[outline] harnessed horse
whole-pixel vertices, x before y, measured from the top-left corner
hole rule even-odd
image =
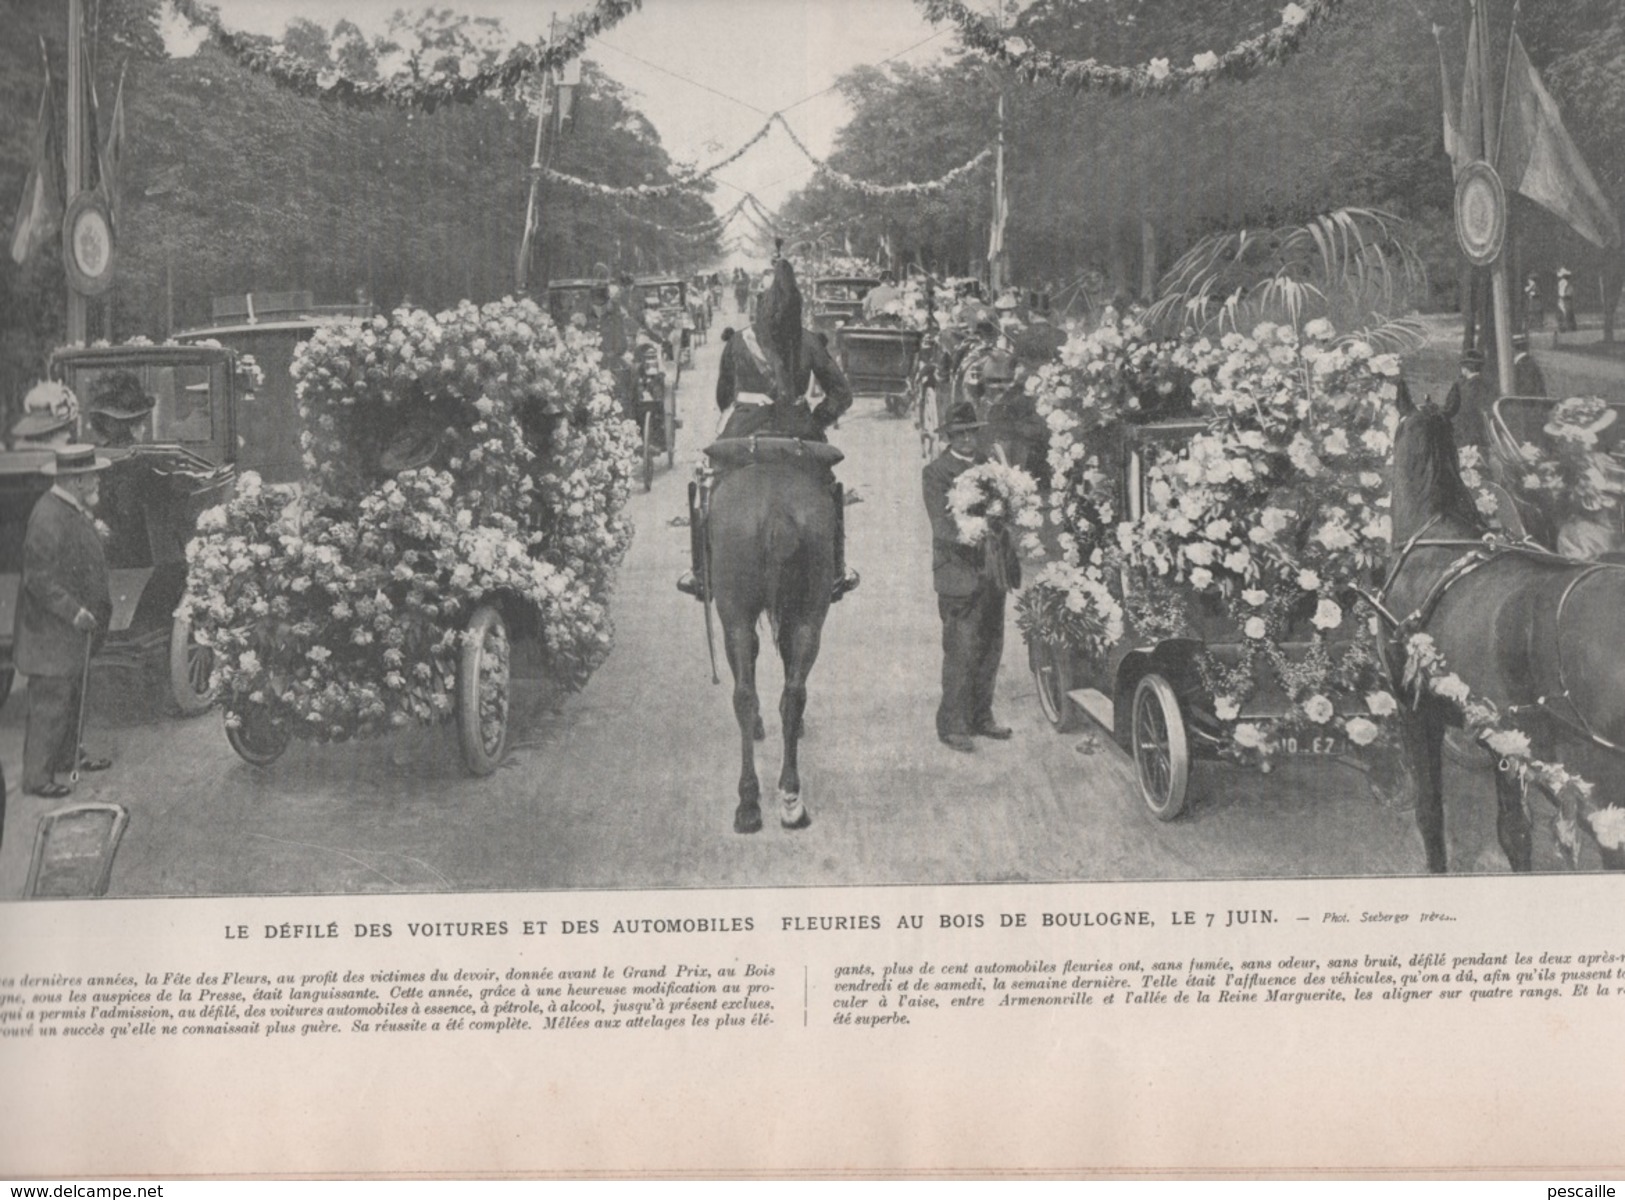
[[[1407,639],[1425,631],[1472,694],[1495,704],[1504,724],[1528,735],[1534,758],[1560,761],[1615,798],[1625,782],[1625,638],[1618,636],[1625,607],[1625,566],[1571,560],[1529,543],[1500,542],[1488,536],[1461,475],[1451,424],[1455,407],[1414,406],[1402,391],[1398,406],[1401,419],[1395,438],[1391,514],[1396,553],[1375,604],[1391,632],[1384,650],[1396,685],[1404,670]],[[1402,709],[1401,732],[1419,787],[1416,814],[1430,872],[1447,870],[1441,764],[1444,732],[1457,719],[1450,703],[1420,685],[1412,707]],[[1497,757],[1498,839],[1514,872],[1532,869],[1532,841],[1525,780]],[[1625,851],[1602,846],[1604,866],[1625,869]]]

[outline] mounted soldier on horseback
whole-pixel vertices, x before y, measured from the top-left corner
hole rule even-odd
[[[821,335],[803,327],[801,296],[789,261],[778,259],[773,270],[773,282],[758,298],[756,321],[741,332],[724,330],[716,396],[724,424],[720,436],[725,441],[767,437],[790,438],[827,444],[826,432],[850,408],[853,398],[849,384]],[[691,494],[691,570],[678,579],[678,589],[699,599],[707,599],[704,529],[705,515],[700,489]],[[836,602],[858,585],[859,577],[845,566],[844,493],[832,474],[825,471],[836,501],[835,585],[830,602]],[[815,378],[824,396],[815,409],[806,401],[810,385]],[[713,458],[713,466],[725,469],[729,460]]]
[[[706,450],[714,474],[689,489],[694,569],[678,586],[706,602],[708,638],[711,602],[715,603],[734,680],[733,703],[741,740],[741,770],[733,829],[742,834],[761,829],[760,786],[754,764],[754,741],[763,735],[755,681],[760,619],[766,616],[785,670],[780,707],[784,755],[778,787],[781,826],[802,829],[812,820],[802,801],[797,759],[809,674],[819,652],[822,626],[832,602],[857,581],[842,570],[842,496],[830,470],[842,457],[823,434],[851,403],[850,388],[824,348],[801,327],[801,297],[790,264],[779,258],[750,328],[728,340],[719,377],[718,403],[728,415],[723,437]],[[804,396],[815,373],[826,393],[820,406],[810,410]]]

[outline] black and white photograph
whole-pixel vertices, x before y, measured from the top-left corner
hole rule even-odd
[[[490,900],[596,934],[672,903],[710,932],[956,931],[961,920],[909,899],[953,893],[972,933],[1041,925],[1056,937],[1217,924],[1212,956],[1120,952],[1108,990],[1317,988],[1327,967],[1439,1006],[1518,963],[1530,929],[1507,896],[1592,898],[1625,857],[1625,337],[1616,327],[1625,274],[1625,8],[1610,0],[562,0],[6,0],[0,27],[0,193],[11,221],[0,278],[0,905],[77,919],[105,911],[145,928],[247,904],[155,955],[149,989],[178,957],[215,958],[226,941],[380,937]],[[749,963],[779,1024],[881,1020],[842,969]],[[1399,927],[1400,956],[1242,959],[1241,945],[1346,923],[1465,922],[1447,948]],[[1092,986],[1072,942],[1008,970]],[[217,1017],[244,1022],[284,979],[246,975]],[[1575,996],[1616,972],[1598,962],[1552,962]],[[1124,887],[1203,887],[1211,912]],[[1562,930],[1617,950],[1618,924]]]

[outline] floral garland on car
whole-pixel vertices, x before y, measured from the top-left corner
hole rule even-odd
[[[1167,92],[1199,89],[1216,79],[1244,80],[1290,57],[1302,47],[1311,29],[1331,16],[1343,0],[1307,0],[1288,3],[1282,8],[1280,24],[1267,32],[1242,41],[1221,54],[1209,50],[1194,55],[1190,66],[1175,66],[1165,57],[1130,67],[1109,66],[1094,59],[1070,59],[1037,48],[1020,35],[1008,34],[989,23],[986,16],[961,0],[917,0],[931,23],[952,22],[966,46],[1025,76],[1028,81],[1051,80],[1075,92],[1102,91],[1112,94]]]
[[[1357,747],[1379,740],[1382,719],[1396,712],[1368,626],[1371,613],[1355,593],[1389,555],[1388,464],[1401,380],[1399,361],[1358,339],[1338,339],[1328,321],[1314,320],[1302,331],[1264,323],[1247,335],[1157,339],[1132,320],[1069,339],[1058,362],[1039,368],[1029,385],[1051,431],[1049,515],[1061,553],[1061,568],[1041,575],[1023,596],[1017,618],[1027,636],[1063,641],[1098,655],[1107,643],[1100,632],[1074,638],[1079,617],[1091,632],[1131,627],[1142,640],[1199,635],[1204,624],[1219,620],[1235,650],[1222,658],[1205,649],[1195,661],[1233,755],[1265,762],[1296,732],[1345,735]],[[1174,417],[1189,418],[1197,427],[1179,444],[1140,438],[1145,511],[1129,521],[1119,479],[1101,448],[1133,436],[1135,426]],[[1265,721],[1248,716],[1248,704],[1267,687],[1285,694],[1285,715]],[[1469,455],[1463,473],[1483,512],[1494,508]],[[1124,575],[1130,580],[1126,605],[1119,591]]]
[[[396,73],[378,81],[355,80],[332,68],[318,68],[277,41],[225,29],[217,9],[198,0],[168,0],[175,10],[193,26],[206,29],[225,53],[246,69],[267,75],[280,86],[305,96],[339,102],[353,107],[368,108],[390,105],[433,111],[445,103],[469,103],[493,91],[514,92],[525,79],[560,67],[582,55],[588,41],[606,32],[642,6],[642,0],[596,0],[590,10],[572,17],[556,41],[516,46],[502,60],[487,68],[463,59],[455,70],[439,69],[425,76],[416,56],[409,61],[410,73]]]
[[[632,533],[623,512],[635,463],[635,430],[621,416],[592,337],[556,327],[532,301],[508,299],[478,307],[468,302],[436,315],[406,308],[353,325],[322,328],[298,350],[294,363],[308,481],[300,488],[269,488],[248,472],[229,503],[204,514],[188,551],[188,585],[181,607],[201,643],[214,647],[228,722],[255,708],[301,737],[336,740],[450,716],[462,625],[476,603],[496,593],[513,600],[554,674],[571,687],[582,684],[612,646],[608,593]],[[417,448],[392,474],[390,453]]]
[[[1527,811],[1527,788],[1532,782],[1547,791],[1560,807],[1555,823],[1556,842],[1571,864],[1577,863],[1579,820],[1582,810],[1600,847],[1615,851],[1625,849],[1625,806],[1592,806],[1593,784],[1563,767],[1534,758],[1529,737],[1522,731],[1505,726],[1495,705],[1486,698],[1473,696],[1466,683],[1451,671],[1432,637],[1425,633],[1413,633],[1407,640],[1402,686],[1416,702],[1425,691],[1451,703],[1461,713],[1468,736],[1500,757],[1499,769],[1513,777],[1520,786]]]

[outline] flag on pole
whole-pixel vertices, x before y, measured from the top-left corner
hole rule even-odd
[[[1620,244],[1621,233],[1617,217],[1566,130],[1556,104],[1543,85],[1517,33],[1512,35],[1498,169],[1506,185],[1553,213],[1590,242],[1602,248]]]
[[[123,89],[126,63],[121,69],[114,104],[106,137],[98,148],[98,161],[101,192],[107,204],[110,218],[115,234],[118,227],[120,192],[118,176],[125,140],[125,125],[123,103]]]
[[[19,264],[26,262],[34,252],[47,245],[60,229],[63,206],[57,171],[61,158],[56,146],[54,117],[48,62],[31,155],[31,164],[14,222],[10,250],[13,260]]]
[[[995,210],[990,235],[988,258],[990,263],[996,261],[1002,253],[1004,248],[1005,227],[1008,216],[1008,194],[1000,187],[995,200]]]
[[[1453,174],[1458,174],[1463,166],[1472,159],[1467,152],[1461,130],[1461,120],[1457,105],[1458,99],[1453,87],[1438,24],[1434,24],[1432,30],[1439,53],[1441,74],[1443,117],[1443,136],[1444,148],[1451,161]]]
[[[1457,143],[1460,154],[1460,159],[1453,159],[1458,168],[1468,162],[1488,158],[1483,135],[1483,112],[1480,87],[1479,33],[1476,12],[1469,31]]]

